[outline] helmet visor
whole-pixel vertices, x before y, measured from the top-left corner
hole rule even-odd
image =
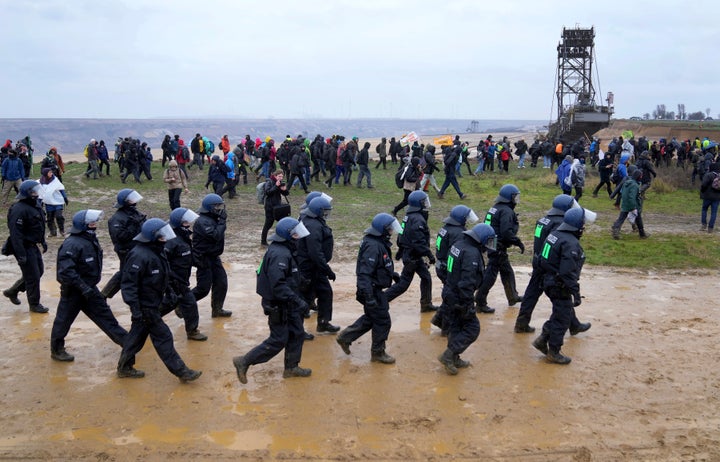
[[[166,225],[159,229],[156,234],[157,239],[163,241],[168,241],[176,237],[176,236],[172,228],[169,224],[166,224]]]
[[[495,251],[497,247],[497,236],[493,236],[493,237],[487,239],[486,243],[484,245],[487,249]]]
[[[300,222],[291,230],[290,235],[295,239],[301,239],[308,236],[310,233],[302,222]]]
[[[431,204],[429,196],[425,198],[422,203],[423,207],[423,208],[427,209],[431,208]]]
[[[87,225],[99,222],[104,216],[104,212],[100,210],[92,209],[88,209],[85,215],[84,223]]]
[[[403,230],[402,226],[400,224],[397,219],[394,219],[387,228],[388,228],[398,234],[402,234]]]
[[[39,197],[42,191],[42,187],[39,183],[34,186],[33,187],[28,193],[31,197]]]
[[[473,210],[471,209],[468,215],[467,214],[466,222],[470,224],[471,224],[475,223],[479,221],[479,218]]]
[[[330,202],[332,202],[333,198],[329,195],[323,192],[319,197],[323,198],[329,201]]]
[[[181,223],[187,223],[191,224],[195,222],[199,216],[197,213],[192,210],[188,209],[183,215],[181,219]]]
[[[138,193],[139,192],[133,190],[125,199],[126,204],[127,203],[136,204],[142,200],[143,196]]]
[[[572,204],[570,208],[570,209],[575,208],[580,208],[580,206],[578,202],[574,199],[573,198]]]
[[[512,202],[517,205],[518,204],[520,203],[520,193],[517,193],[512,196]]]
[[[585,225],[589,225],[593,224],[596,220],[597,216],[597,213],[587,209],[585,209]]]

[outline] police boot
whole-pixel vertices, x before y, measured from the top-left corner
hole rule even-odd
[[[508,302],[508,306],[512,306],[518,303],[522,302],[522,296],[519,296],[516,289],[515,281],[511,279],[510,281],[504,281],[503,284],[504,289]]]
[[[333,334],[337,333],[340,329],[340,327],[338,326],[333,325],[328,321],[319,321],[317,325],[316,331],[319,333],[324,333]]]
[[[302,377],[308,377],[312,374],[312,370],[308,368],[303,368],[296,366],[292,368],[286,368],[283,372],[283,378]]]
[[[546,358],[548,362],[556,364],[565,365],[569,364],[571,362],[571,358],[564,355],[558,351],[549,350],[546,355]]]
[[[457,375],[458,371],[456,365],[455,367],[454,355],[448,348],[437,358],[444,367],[446,372],[450,375]]]
[[[441,312],[439,309],[434,315],[431,320],[430,323],[435,326],[441,329],[442,329],[443,325],[442,324]]]
[[[145,375],[144,371],[136,369],[130,366],[131,367],[119,368],[117,370],[117,376],[120,378],[143,378]]]
[[[74,361],[74,356],[69,354],[64,348],[60,349],[56,351],[51,349],[51,358],[57,361],[66,362],[70,362]]]
[[[464,360],[460,358],[459,354],[455,354],[453,358],[453,362],[456,368],[466,368],[470,366],[472,364],[468,361]]]
[[[548,345],[547,343],[549,338],[549,334],[544,328],[541,333],[532,343],[533,347],[535,348],[544,354],[548,354]]]
[[[239,380],[242,384],[247,384],[247,377],[246,375],[249,368],[249,363],[248,365],[245,359],[245,356],[238,356],[233,358],[233,364],[236,370],[237,376]]]
[[[516,320],[514,331],[516,333],[530,333],[535,332],[535,328],[529,325],[529,319],[525,316],[520,316],[520,314]]]
[[[193,370],[189,368],[185,368],[185,370],[178,375],[179,380],[183,383],[194,381],[202,375],[202,372],[200,371]]]
[[[30,305],[29,310],[30,312],[39,313],[41,314],[48,313],[49,309],[43,305],[39,303],[35,305]]]
[[[371,362],[379,362],[385,364],[395,364],[395,358],[389,355],[383,350],[382,351],[374,352],[374,350],[371,354]]]
[[[23,278],[14,283],[12,287],[3,291],[3,295],[8,298],[12,303],[20,306],[21,302],[18,298],[18,293],[23,283]]]
[[[195,329],[187,333],[187,337],[189,340],[200,341],[205,341],[208,339],[207,335],[201,333],[198,329]]]
[[[482,313],[491,314],[495,312],[495,308],[490,307],[487,305],[481,305],[476,303],[476,311]]]
[[[591,323],[587,322],[589,323],[580,323],[576,326],[569,329],[569,333],[573,336],[577,335],[579,333],[584,332],[590,329],[591,327]]]
[[[422,302],[421,300],[421,305],[420,309],[421,313],[430,312],[435,312],[437,311],[439,307],[435,305],[434,305],[430,302]]]
[[[229,317],[233,314],[232,313],[231,311],[224,310],[220,303],[216,302],[217,301],[212,301],[211,304],[212,312],[211,316],[213,317],[211,318],[222,317]]]
[[[341,333],[338,337],[337,335],[336,341],[340,346],[343,351],[346,355],[350,355],[351,353],[350,348],[351,342],[346,341],[342,339],[342,335]]]

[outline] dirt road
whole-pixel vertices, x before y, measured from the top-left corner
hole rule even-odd
[[[657,460],[720,460],[720,415],[716,343],[720,307],[712,301],[720,288],[717,276],[680,273],[648,274],[587,267],[581,283],[585,301],[578,311],[581,320],[593,322],[592,330],[567,340],[563,351],[574,359],[568,367],[549,365],[530,344],[534,336],[511,333],[517,309],[506,307],[499,281],[488,300],[500,309],[493,315],[481,315],[481,338],[464,355],[474,366],[453,377],[446,375],[436,358],[446,345],[427,314],[419,314],[419,283],[392,305],[393,326],[387,350],[398,359],[394,366],[369,363],[369,335],[352,345],[352,354],[347,357],[329,335],[306,343],[301,365],[314,369],[310,379],[282,379],[282,358],[250,368],[248,385],[239,384],[230,360],[264,339],[268,331],[254,289],[254,262],[228,264],[232,287],[225,307],[235,312],[229,320],[212,320],[208,300],[200,301],[201,329],[211,337],[206,343],[187,342],[180,318],[167,316],[180,353],[189,366],[204,371],[199,381],[183,385],[163,367],[149,341],[138,357],[137,367],[146,371],[144,380],[118,379],[114,374],[119,351],[82,313],[67,338],[67,350],[76,356],[75,363],[56,363],[49,357],[49,336],[58,295],[52,259],[48,258],[42,289],[43,301],[52,308],[49,315],[29,314],[25,305],[16,307],[0,296],[0,322],[2,326],[0,459],[108,460],[227,459],[262,460],[520,460],[524,461]],[[346,327],[362,310],[354,300],[354,264],[336,264],[335,322]],[[19,273],[13,261],[0,256],[0,267],[6,287]],[[110,303],[122,325],[129,326],[128,310],[118,295]],[[538,327],[549,315],[549,300],[541,300],[532,323]],[[518,286],[525,287],[530,268],[518,268]],[[111,275],[118,262],[107,259],[105,279]],[[314,332],[314,317],[305,323]]]

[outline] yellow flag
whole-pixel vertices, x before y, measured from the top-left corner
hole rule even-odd
[[[446,146],[451,145],[453,144],[453,140],[452,135],[441,135],[443,136],[434,137],[433,140],[433,144],[437,146]]]

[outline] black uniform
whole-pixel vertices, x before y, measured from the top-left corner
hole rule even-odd
[[[119,325],[109,306],[97,287],[101,278],[103,251],[94,232],[84,231],[69,235],[58,250],[57,266],[56,270],[57,280],[60,284],[60,298],[55,319],[52,328],[50,346],[51,352],[56,354],[64,352],[65,338],[78,314],[82,311],[115,343],[122,346],[127,333],[125,329]]]
[[[332,320],[333,308],[333,291],[328,279],[335,280],[335,274],[329,265],[333,253],[334,241],[332,231],[323,217],[310,216],[306,214],[300,219],[310,234],[297,242],[297,260],[303,283],[302,292],[305,299],[309,304],[316,296],[318,312],[317,320],[318,326],[325,325]]]
[[[191,236],[192,232],[187,228],[180,226],[173,229],[177,237],[170,240],[165,243],[164,250],[170,268],[169,287],[173,294],[177,297],[176,301],[185,323],[185,328],[187,333],[191,333],[198,328],[199,318],[197,303],[195,297],[190,289],[190,279],[193,260]]]
[[[26,291],[30,311],[42,313],[49,311],[40,302],[40,280],[44,272],[44,265],[41,252],[37,245],[41,245],[43,254],[47,249],[45,238],[45,217],[39,200],[35,198],[25,198],[17,201],[11,206],[8,212],[7,222],[9,230],[9,242],[22,273],[22,277],[14,283],[12,287],[4,293],[12,299],[17,297],[17,292]]]
[[[477,318],[473,297],[475,291],[478,287],[483,276],[484,262],[482,255],[482,246],[470,236],[462,235],[451,247],[448,257],[448,272],[446,282],[443,289],[443,303],[447,306],[450,323],[447,348],[453,353],[455,360],[478,338],[480,331],[480,324]]]
[[[405,216],[402,223],[403,233],[398,237],[399,253],[404,265],[399,281],[392,285],[385,293],[389,302],[396,298],[407,290],[416,274],[420,277],[421,298],[420,299],[421,311],[432,311],[436,308],[432,306],[432,281],[428,266],[422,257],[428,257],[431,264],[435,264],[435,258],[430,248],[429,241],[429,230],[427,224],[426,212],[419,210],[408,212]]]
[[[540,267],[544,273],[543,285],[546,295],[552,300],[552,313],[550,318],[543,326],[543,333],[547,333],[549,350],[558,354],[562,346],[565,333],[571,325],[571,321],[574,315],[574,307],[579,305],[581,301],[579,279],[585,259],[585,254],[578,240],[579,235],[577,231],[565,231],[560,228],[552,232],[545,241],[540,257]]]
[[[114,249],[119,259],[119,269],[106,284],[102,291],[103,295],[107,298],[112,298],[120,289],[120,284],[123,270],[128,252],[134,247],[136,243],[133,239],[140,232],[142,225],[146,220],[146,216],[138,211],[135,205],[126,205],[119,208],[108,221],[109,234],[113,243]]]
[[[488,311],[487,295],[494,284],[499,271],[509,305],[513,305],[522,299],[517,294],[514,271],[510,264],[507,252],[507,248],[513,245],[520,247],[523,252],[525,247],[517,235],[519,224],[513,203],[497,202],[489,209],[486,215],[485,222],[494,228],[498,240],[496,250],[488,252],[488,264],[480,288],[476,291],[475,300],[479,311]]]
[[[383,290],[391,287],[394,268],[389,237],[366,234],[361,242],[356,265],[357,287],[356,298],[363,306],[364,314],[339,334],[337,338],[337,343],[349,345],[368,331],[372,330],[372,336],[371,353],[378,355],[385,352],[385,343],[389,335],[391,324],[391,318],[389,314],[389,303],[386,294]]]
[[[160,309],[168,283],[169,275],[169,267],[163,251],[165,245],[161,242],[139,243],[128,252],[125,269],[122,274],[121,291],[124,302],[129,305],[131,312],[131,329],[125,339],[118,364],[118,371],[131,370],[135,363],[135,355],[142,349],[149,334],[154,347],[162,361],[171,373],[179,377],[185,375],[189,370],[174,348],[172,334],[169,328],[163,321]]]
[[[275,221],[274,212],[274,207],[281,204],[283,196],[287,197],[289,190],[283,180],[279,187],[274,176],[266,181],[264,206],[265,216],[265,220],[261,234],[261,245],[267,245],[267,235]]]
[[[224,243],[226,227],[226,218],[224,211],[221,215],[211,212],[200,212],[198,217],[193,226],[192,240],[193,260],[197,267],[196,278],[196,286],[191,290],[197,302],[205,297],[212,289],[211,299],[212,317],[229,316],[231,312],[223,310],[228,287],[227,275],[220,257],[224,251]]]
[[[451,247],[462,235],[466,228],[458,224],[453,220],[452,222],[447,222],[439,231],[437,236],[435,245],[436,249],[436,260],[435,267],[437,276],[445,287],[447,276],[447,261],[449,252]],[[450,317],[444,298],[443,301],[431,322],[435,325],[441,328],[444,333],[448,332]]]
[[[293,257],[294,247],[293,242],[285,241],[271,241],[258,270],[256,292],[262,297],[261,301],[264,313],[268,316],[268,323],[270,330],[270,336],[259,345],[248,352],[244,357],[243,363],[247,366],[267,362],[281,351],[285,350],[284,364],[286,370],[298,367],[301,359],[304,336],[304,332],[302,313],[307,305],[300,296],[297,284],[297,266]]]

